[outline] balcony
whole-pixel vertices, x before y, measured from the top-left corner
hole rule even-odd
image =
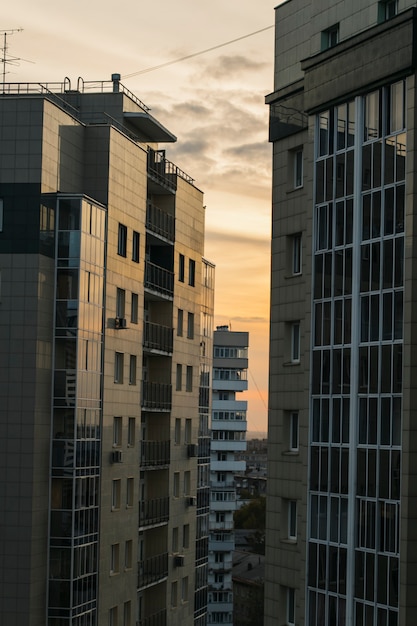
[[[170,462],[170,441],[145,441],[147,440],[141,442],[141,448],[140,465],[141,469],[150,469],[155,468],[157,469],[163,467],[168,466]]]
[[[167,613],[166,608],[160,611],[148,616],[143,618],[136,622],[136,626],[166,626],[167,622]]]
[[[169,496],[160,498],[146,500],[139,502],[139,528],[165,524],[164,523],[168,522],[169,516]]]
[[[173,272],[170,271],[149,261],[145,261],[145,275],[144,284],[145,288],[152,291],[165,298],[171,299],[173,296],[174,276]]]
[[[163,580],[168,576],[168,553],[166,552],[145,559],[138,562],[138,583],[137,585],[138,589],[154,584],[158,583]]]
[[[165,150],[154,150],[148,147],[148,154],[147,165],[148,177],[157,184],[172,191],[175,191],[177,187],[177,176],[183,179],[187,182],[193,185],[195,181],[191,177],[173,163],[165,158]]]
[[[146,228],[155,234],[171,242],[175,240],[175,218],[163,210],[148,201],[147,205],[146,220]]]
[[[150,351],[155,351],[172,354],[173,348],[173,328],[149,322],[145,322],[144,327],[144,338],[143,347]]]
[[[169,384],[146,381],[142,381],[142,408],[149,410],[170,411],[172,402],[172,386]]]

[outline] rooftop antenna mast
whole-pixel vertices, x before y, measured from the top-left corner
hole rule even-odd
[[[20,60],[19,58],[15,57],[7,57],[7,37],[14,34],[14,33],[23,31],[22,27],[16,29],[12,29],[1,31],[0,30],[0,34],[3,34],[3,44],[2,53],[3,53],[1,61],[3,65],[3,94],[5,89],[6,75],[6,64],[13,64]]]

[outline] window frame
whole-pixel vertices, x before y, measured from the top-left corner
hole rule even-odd
[[[124,372],[124,353],[120,352],[115,352],[114,371],[114,383],[117,384],[123,384]]]
[[[303,176],[304,172],[303,163],[303,148],[301,147],[293,150],[293,189],[299,189],[303,187]]]
[[[300,363],[300,336],[301,338],[300,329],[300,322],[299,321],[291,323],[291,363],[296,363],[294,364]]]
[[[134,447],[135,445],[136,433],[136,418],[134,417],[129,417],[128,420],[128,439],[127,443],[128,447]]]
[[[189,259],[189,266],[188,285],[193,287],[195,286],[196,270],[196,263],[194,259]]]
[[[292,541],[297,541],[297,500],[288,500],[288,527],[287,529],[288,539]]]
[[[119,222],[118,227],[118,237],[117,254],[125,258],[127,257],[127,226]]]
[[[183,337],[183,328],[184,310],[179,308],[178,307],[177,314],[177,336]]]
[[[187,316],[187,338],[192,340],[193,338],[194,340],[194,326],[195,318],[194,313],[188,311]]]
[[[129,385],[134,386],[137,384],[137,356],[135,355],[130,355],[129,364]]]
[[[324,50],[329,49],[335,46],[339,43],[340,39],[340,27],[339,23],[336,23],[321,32],[321,49]]]
[[[179,253],[179,261],[178,274],[178,278],[179,282],[185,282],[185,256],[181,253]]]
[[[136,263],[139,263],[140,259],[140,233],[137,231],[133,231],[132,242],[132,261]]]
[[[298,411],[293,411],[290,413],[289,424],[289,450],[292,452],[299,452],[299,415]]]
[[[124,289],[117,287],[116,290],[116,318],[125,318],[125,310],[126,296],[126,292]]]
[[[113,417],[113,447],[117,447],[118,448],[122,446],[122,438],[123,424],[123,420],[122,416],[117,416]]]
[[[115,575],[120,573],[120,543],[116,543],[111,545],[110,562],[110,575]]]
[[[136,293],[132,292],[131,297],[131,323],[138,324],[138,313],[139,295]]]
[[[193,390],[193,366],[187,364],[186,369],[186,386],[185,388],[186,392],[192,392]]]
[[[291,265],[292,269],[292,275],[297,276],[302,274],[302,233],[297,233],[292,235],[291,239],[292,247],[291,254],[292,252],[292,261]]]
[[[286,620],[287,626],[295,626],[295,589],[291,587],[287,587],[286,598],[286,605],[287,611]]]

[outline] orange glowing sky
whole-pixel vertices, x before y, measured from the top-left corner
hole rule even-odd
[[[153,115],[178,137],[177,143],[166,145],[167,157],[193,177],[197,186],[204,191],[206,210],[206,257],[216,265],[215,325],[229,324],[232,330],[250,332],[249,365],[249,390],[240,399],[248,399],[248,430],[261,432],[267,429],[267,413],[271,183],[271,147],[268,141],[268,111],[263,98],[273,90],[274,28],[221,47],[216,47],[273,25],[276,2],[268,0],[213,0],[209,3],[190,0],[144,2],[129,0],[117,4],[108,0],[92,0],[64,4],[51,0],[18,0],[2,6],[2,29],[24,29],[7,37],[7,58],[16,57],[21,60],[6,65],[6,82],[61,82],[68,76],[75,87],[79,75],[86,81],[109,80],[113,72],[121,73],[123,84],[149,106]],[[212,51],[148,72],[144,70],[214,47]]]

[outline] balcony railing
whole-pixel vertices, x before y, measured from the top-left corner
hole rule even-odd
[[[167,622],[167,612],[165,608],[163,610],[141,619],[136,622],[136,626],[166,626]]]
[[[187,174],[173,163],[165,158],[165,150],[154,150],[150,148],[148,150],[148,174],[164,186],[171,188],[172,190],[176,190],[177,186],[177,176],[183,179],[189,183],[194,185],[194,179]]]
[[[149,322],[146,321],[144,325],[144,347],[150,350],[158,350],[169,353],[172,353],[173,349],[173,328]]]
[[[147,288],[160,293],[166,296],[173,297],[174,277],[173,272],[147,261],[145,262],[145,288]]]
[[[170,461],[170,441],[145,441],[147,440],[141,442],[141,451],[140,464],[141,468],[148,467],[156,467],[168,465]]]
[[[173,216],[148,201],[147,205],[146,222],[146,227],[153,232],[173,242],[175,238],[175,220]]]
[[[163,523],[168,521],[169,517],[169,496],[146,500],[139,502],[139,527],[149,526]]]
[[[168,574],[168,553],[167,552],[144,559],[138,562],[138,589],[164,579]]]
[[[170,411],[172,402],[172,386],[169,384],[146,381],[142,381],[142,407],[146,409],[151,409],[165,411]]]

